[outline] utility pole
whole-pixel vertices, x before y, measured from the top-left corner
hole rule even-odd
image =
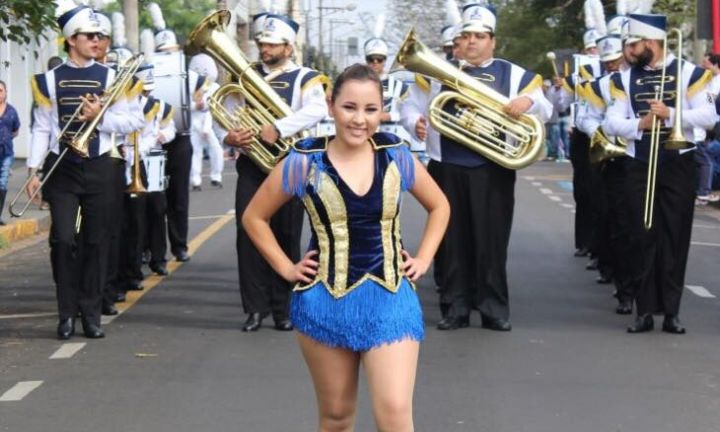
[[[323,45],[323,31],[322,27],[323,21],[323,0],[319,0],[318,13],[319,13],[318,28],[318,39],[317,62],[317,68],[320,72],[324,72]]]
[[[128,48],[133,52],[139,52],[139,21],[138,0],[123,0],[123,13],[125,18],[126,34]]]

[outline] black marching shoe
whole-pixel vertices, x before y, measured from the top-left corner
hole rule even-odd
[[[183,250],[175,254],[175,257],[178,262],[186,262],[190,260],[190,256],[188,255],[187,251]]]
[[[666,315],[664,319],[662,327],[662,331],[673,334],[685,334],[686,330],[681,324],[678,317],[675,315]]]
[[[121,303],[126,301],[126,293],[122,292],[118,292],[120,293],[116,293],[115,300],[114,298],[115,303]]]
[[[274,322],[274,329],[280,331],[292,331],[294,328],[291,322],[288,318],[282,318],[280,319],[275,319]]]
[[[574,255],[576,257],[584,257],[588,255],[590,251],[589,250],[587,247],[582,247],[575,250]]]
[[[211,185],[219,189],[222,189],[223,187],[222,183],[221,182],[216,180],[212,180],[211,183]]]
[[[64,319],[60,319],[57,329],[57,336],[59,340],[68,340],[74,334],[75,328],[75,318],[66,318]]]
[[[639,333],[648,332],[654,329],[654,320],[652,314],[646,314],[642,315],[638,315],[635,320],[635,322],[631,326],[627,328],[627,333]]]
[[[587,271],[588,270],[597,270],[598,268],[598,259],[593,257],[589,260],[585,267]]]
[[[262,322],[263,318],[262,314],[258,313],[250,313],[245,323],[242,328],[242,332],[254,332],[260,329]]]
[[[100,325],[92,323],[86,320],[82,320],[83,332],[85,337],[91,339],[95,339],[104,338],[105,335],[103,330],[101,329]]]
[[[609,284],[612,282],[612,278],[606,275],[600,274],[596,279],[596,283],[601,284]]]
[[[438,322],[437,327],[438,330],[453,330],[461,328],[465,328],[469,326],[469,315],[461,316],[448,315],[440,321]]]
[[[141,281],[129,281],[127,285],[127,290],[130,291],[140,291],[144,290],[144,288]]]
[[[619,301],[619,303],[615,310],[615,313],[621,315],[628,315],[632,314],[633,309],[632,302],[630,301]]]
[[[119,313],[118,309],[116,308],[114,304],[104,304],[102,307],[101,311],[102,315],[108,316],[112,316],[120,314]]]
[[[164,263],[160,263],[158,264],[150,264],[149,267],[151,271],[160,276],[166,276],[169,274],[166,267]]]
[[[481,319],[481,327],[485,329],[496,331],[511,331],[512,327],[509,321],[504,319],[497,318],[493,318],[482,316]]]

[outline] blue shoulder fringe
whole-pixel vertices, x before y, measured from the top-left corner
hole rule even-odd
[[[283,170],[283,192],[302,198],[305,194],[307,185],[311,185],[317,190],[321,173],[326,171],[327,167],[322,157],[326,153],[329,137],[320,137],[318,138],[308,138],[297,142],[291,149],[285,160]],[[384,133],[377,133],[372,137],[371,142],[376,152],[383,150],[396,165],[401,175],[401,190],[406,191],[412,188],[415,182],[414,159],[408,145],[395,135]],[[312,179],[308,178],[310,170],[314,165],[315,173]]]

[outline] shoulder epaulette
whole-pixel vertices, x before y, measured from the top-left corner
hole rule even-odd
[[[128,88],[125,95],[128,100],[131,100],[138,97],[142,91],[144,85],[144,81],[138,78],[134,77],[132,79],[132,84]]]
[[[293,145],[294,150],[300,153],[312,153],[319,152],[327,150],[328,140],[328,136],[322,137],[311,137],[296,141]]]
[[[594,80],[596,81],[589,82],[582,86],[584,89],[581,96],[591,104],[599,108],[605,107],[605,102],[603,98],[599,80]]]
[[[712,81],[713,77],[712,72],[698,67],[695,67],[691,75],[688,85],[687,95],[688,99],[692,98],[700,91],[704,88]]]
[[[532,72],[526,71],[520,83],[518,94],[525,94],[533,91],[537,89],[542,88],[543,80],[541,76]]]
[[[51,102],[49,94],[49,90],[47,86],[47,82],[45,74],[35,74],[31,79],[31,85],[33,97],[36,104],[43,107],[47,108],[51,107]]]
[[[370,139],[374,149],[378,149],[396,147],[401,146],[406,144],[405,141],[396,135],[390,133],[382,132],[376,132]]]
[[[622,74],[616,72],[610,79],[610,94],[613,99],[626,99],[627,95],[622,81]]]

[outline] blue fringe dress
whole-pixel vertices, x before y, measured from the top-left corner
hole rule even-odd
[[[412,186],[414,179],[414,161],[406,144],[393,134],[377,133],[370,139],[375,151],[375,175],[369,193],[359,197],[346,185],[326,156],[328,137],[310,138],[296,143],[285,163],[283,178],[284,190],[302,199],[312,225],[312,236],[308,250],[318,250],[319,273],[311,284],[295,286],[290,303],[290,319],[297,330],[324,345],[361,352],[386,344],[403,340],[420,341],[425,337],[421,306],[413,285],[402,273],[402,248],[399,223],[401,194]]]

